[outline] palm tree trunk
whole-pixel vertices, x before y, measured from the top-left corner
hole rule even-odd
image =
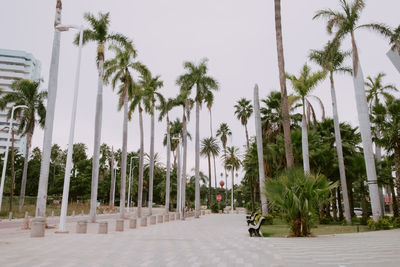
[[[98,73],[98,86],[96,104],[96,108],[94,134],[94,147],[92,167],[92,176],[91,191],[90,214],[89,219],[92,223],[96,222],[97,198],[98,185],[99,165],[100,150],[101,134],[102,122],[103,100],[103,92],[104,70],[104,55],[100,52],[105,49],[100,44],[98,47],[99,54]]]
[[[333,73],[331,71],[330,75],[331,91],[331,97],[333,114],[334,126],[335,138],[338,161],[339,168],[340,182],[342,186],[344,202],[345,218],[347,223],[351,225],[351,216],[348,195],[347,184],[345,172],[345,169],[343,153],[341,136],[339,122],[336,94],[335,89],[333,77]]]
[[[395,191],[395,186],[393,180],[394,179],[390,179],[389,181],[390,193],[392,197],[392,204],[393,216],[395,217],[399,217],[399,210],[397,201]]]
[[[125,93],[124,100],[123,109],[124,107],[123,128],[122,153],[121,164],[121,175],[120,196],[120,218],[123,219],[125,215],[125,202],[126,186],[126,182],[127,154],[127,148],[128,126],[128,94],[127,90],[128,90],[127,86],[128,84],[126,83]]]
[[[113,148],[112,146],[111,157],[111,162],[110,166],[111,176],[110,193],[109,201],[109,205],[112,209],[114,207],[115,197],[115,181],[114,164],[114,153]]]
[[[187,99],[185,102],[185,107],[183,111],[183,117],[182,121],[183,129],[183,159],[181,185],[181,195],[182,215],[181,217],[183,221],[185,218],[186,196],[186,178],[187,158],[187,122],[185,112],[190,109],[189,108],[189,102]]]
[[[14,192],[15,176],[14,162],[15,162],[14,143],[14,132],[11,128],[11,135],[12,133],[11,142],[11,180],[10,197],[10,201],[9,212],[12,212],[13,210],[13,196]]]
[[[285,151],[287,166],[288,168],[292,166],[294,162],[291,139],[290,130],[290,120],[288,103],[286,85],[286,81],[284,61],[283,43],[282,36],[281,13],[281,0],[274,0],[275,8],[275,20],[276,36],[277,48],[279,71],[279,75],[281,91],[282,120],[284,135]]]
[[[265,183],[263,153],[263,152],[262,130],[260,113],[258,85],[256,83],[254,90],[254,104],[255,124],[256,132],[257,150],[259,170],[259,185],[260,191],[261,207],[262,205],[261,210],[263,215],[267,215],[268,213],[267,199],[265,193]]]
[[[308,146],[308,140],[307,123],[305,115],[305,102],[303,97],[302,101],[303,105],[302,128],[302,147],[303,165],[304,171],[306,174],[310,173],[309,155]]]
[[[167,125],[167,158],[166,177],[166,190],[165,209],[165,213],[167,214],[169,213],[170,193],[170,167],[171,163],[170,162],[171,151],[170,136],[170,125],[168,115],[167,113],[167,119],[166,117]]]
[[[246,141],[247,146],[247,150],[249,150],[249,138],[247,126],[247,122],[244,126],[245,126]]]
[[[383,212],[382,215],[384,215],[385,211],[385,206],[383,192],[383,187],[379,185],[378,184],[379,192],[379,196],[381,208],[382,212]],[[375,143],[375,154],[376,160],[378,163],[379,164],[382,160],[382,151],[380,146]],[[378,129],[376,129],[376,135],[379,140],[381,137],[381,135]]]
[[[211,172],[211,166],[210,153],[207,155],[208,159],[208,163],[209,179],[209,186],[208,190],[209,192],[208,196],[209,195],[207,203],[207,208],[210,208],[211,204],[211,179],[212,181]]]
[[[356,99],[356,103],[360,127],[360,133],[361,133],[363,149],[366,167],[369,190],[371,202],[372,212],[374,220],[376,221],[382,216],[383,212],[382,213],[379,197],[379,191],[377,181],[374,156],[372,149],[372,141],[368,108],[368,105],[365,92],[364,85],[364,79],[361,67],[359,60],[357,48],[354,36],[354,32],[351,32],[352,45],[353,53],[353,79]]]
[[[338,206],[339,220],[342,221],[344,217],[343,215],[343,211],[341,202],[341,198],[340,187],[337,187],[336,192],[337,196]]]
[[[231,213],[233,213],[234,209],[233,201],[234,197],[234,170],[233,166],[231,170],[232,182],[231,197]]]
[[[150,144],[150,157],[149,184],[149,190],[148,201],[149,199],[148,206],[148,214],[150,215],[152,214],[153,196],[153,191],[154,171],[154,102],[152,103],[151,112],[151,137]]]
[[[54,116],[57,92],[58,72],[59,62],[60,46],[61,32],[55,29],[54,34],[50,70],[49,75],[48,96],[45,122],[41,165],[40,170],[40,175],[38,189],[38,194],[35,213],[36,217],[46,217],[46,206],[48,182],[49,168],[53,130]],[[61,18],[62,4],[61,0],[57,0],[56,11],[54,26],[55,27],[61,23]]]
[[[142,109],[140,105],[139,107],[139,116],[140,136],[140,148],[139,169],[139,177],[138,192],[137,213],[137,218],[141,218],[142,209],[143,189],[143,168],[144,166],[143,162],[144,158],[144,141],[143,124]]]
[[[181,168],[181,156],[180,145],[178,141],[178,144],[176,148],[177,164],[177,197],[176,206],[177,212],[181,213],[182,211],[182,196],[181,198],[182,192],[182,187]]]
[[[213,153],[213,159],[214,175],[215,188],[216,190],[218,186],[217,183],[217,176],[216,165],[215,156]]]
[[[199,218],[200,212],[200,190],[199,177],[200,151],[200,143],[199,145],[200,139],[199,132],[200,128],[199,124],[200,116],[200,102],[196,100],[196,118],[195,149],[195,218]]]
[[[32,133],[28,133],[27,136],[26,147],[24,163],[23,174],[22,178],[20,195],[19,206],[19,212],[21,212],[24,205],[24,201],[26,189],[27,176],[29,157],[29,152],[31,145],[32,136],[33,134]],[[14,175],[13,172],[12,175]]]
[[[227,201],[228,198],[227,193],[228,189],[227,188],[227,176],[228,178],[226,166],[225,162],[222,164],[224,164],[224,168],[225,182],[225,204],[226,206],[228,202]],[[224,144],[224,159],[226,159],[226,144]]]

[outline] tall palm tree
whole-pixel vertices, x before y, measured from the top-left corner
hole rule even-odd
[[[210,137],[215,137],[213,136],[212,117],[212,107],[214,103],[214,95],[211,91],[210,93],[206,95],[205,100],[206,105],[209,112],[210,133]],[[216,164],[215,155],[213,155],[214,176],[215,186],[216,189],[217,187],[217,177]],[[211,177],[210,178],[211,180]]]
[[[275,14],[275,27],[276,33],[277,51],[278,59],[279,73],[281,93],[281,100],[282,122],[284,135],[285,151],[286,160],[288,168],[292,166],[294,162],[293,152],[290,133],[290,121],[288,101],[286,85],[285,71],[284,58],[283,46],[282,33],[281,10],[281,0],[274,0]]]
[[[355,31],[357,28],[357,23],[360,17],[361,12],[365,6],[364,0],[355,0],[350,3],[346,0],[339,0],[341,11],[334,11],[330,9],[317,11],[317,12],[314,18],[322,18],[327,19],[327,30],[329,34],[335,33],[335,40],[340,40],[349,35],[351,36],[352,49],[353,71],[352,70],[356,100],[356,104],[360,127],[360,131],[362,138],[363,149],[366,166],[372,210],[373,216],[375,221],[383,215],[383,212],[380,204],[379,191],[378,187],[374,157],[372,149],[372,140],[367,100],[364,87],[364,79],[360,63],[358,51],[355,38]]]
[[[237,147],[233,146],[227,148],[227,154],[224,155],[224,162],[227,167],[227,169],[231,171],[232,181],[231,200],[231,211],[233,212],[234,207],[233,206],[233,202],[234,178],[234,172],[239,169],[241,165],[241,161],[239,157],[239,150]]]
[[[380,23],[370,23],[372,24],[367,24],[359,26],[359,28],[360,28],[364,27],[375,31],[379,33],[385,37],[389,39],[389,43],[391,46],[391,50],[395,51],[396,50],[400,55],[400,25],[395,28],[393,28],[387,25]]]
[[[200,215],[200,192],[199,175],[200,153],[200,107],[205,98],[205,96],[209,94],[211,90],[218,90],[218,84],[216,80],[212,77],[208,75],[207,59],[202,59],[198,65],[192,62],[184,62],[184,69],[188,72],[178,77],[177,82],[178,85],[183,86],[186,90],[191,91],[196,86],[195,100],[196,106],[196,124],[195,147],[195,175],[196,179],[195,184],[195,218],[198,218]]]
[[[309,173],[310,171],[309,159],[308,142],[308,136],[306,114],[306,101],[309,102],[306,98],[312,90],[316,87],[318,83],[324,79],[326,73],[318,71],[312,74],[310,68],[306,63],[302,69],[300,73],[299,78],[293,75],[287,74],[287,78],[291,81],[292,86],[301,99],[302,105],[302,142],[303,162],[304,172]]]
[[[331,97],[333,114],[336,148],[338,159],[340,181],[343,193],[346,223],[351,224],[351,216],[348,193],[343,153],[341,133],[340,134],[339,120],[335,88],[334,79],[333,77],[334,73],[351,73],[351,68],[343,65],[344,60],[349,54],[340,50],[340,42],[328,42],[328,43],[323,50],[312,50],[309,57],[313,61],[322,67],[322,69],[329,73],[329,77],[331,88]]]
[[[170,193],[170,167],[171,142],[170,131],[171,133],[170,124],[169,113],[172,109],[174,106],[174,100],[170,98],[166,100],[162,95],[159,99],[160,101],[159,106],[157,107],[160,112],[159,117],[159,121],[162,121],[164,117],[166,118],[166,122],[167,126],[166,130],[166,134],[167,156],[166,177],[166,186],[165,211],[167,215],[169,213]],[[177,180],[179,186],[179,174]]]
[[[223,158],[226,158],[226,152],[227,154],[226,148],[228,135],[229,136],[233,135],[227,123],[221,123],[216,133],[217,138],[219,135],[222,144],[224,155],[223,153]],[[225,183],[226,195],[227,193],[227,169],[224,161],[224,169],[225,179]]]
[[[126,46],[130,45],[129,40],[123,35],[116,33],[110,33],[109,28],[110,21],[109,17],[109,13],[99,13],[97,19],[92,13],[84,13],[84,19],[90,24],[90,28],[86,28],[83,32],[83,39],[82,44],[84,45],[90,42],[97,42],[97,55],[98,83],[96,103],[96,110],[94,132],[94,147],[92,167],[92,182],[91,191],[90,214],[89,218],[91,222],[96,222],[97,193],[98,185],[99,163],[102,119],[103,99],[104,64],[105,57],[104,46],[108,43],[115,43]],[[74,44],[78,45],[79,41],[79,33],[75,38]]]
[[[219,154],[219,146],[216,139],[213,137],[207,137],[209,138],[204,138],[201,143],[201,148],[200,153],[202,156],[206,156],[208,160],[209,180],[209,195],[207,203],[208,209],[211,205],[211,159],[211,155],[215,156]]]
[[[190,112],[193,106],[193,101],[190,97],[190,91],[187,90],[182,86],[180,90],[180,93],[174,101],[176,106],[182,106],[183,111],[182,120],[182,127],[183,149],[183,157],[181,177],[181,194],[180,194],[183,207],[181,207],[183,212],[185,211],[186,195],[186,187],[187,165],[187,139],[189,136],[187,129],[187,120],[190,120]],[[183,221],[185,217],[183,213],[182,219]]]
[[[133,87],[130,85],[133,83],[133,79],[131,71],[139,68],[140,64],[141,63],[135,62],[136,52],[132,44],[131,44],[126,47],[120,47],[115,45],[111,45],[110,48],[115,54],[115,58],[108,60],[104,63],[105,71],[104,79],[106,83],[111,82],[113,90],[119,83],[120,85],[118,93],[119,97],[118,110],[123,109],[123,126],[122,147],[121,170],[120,202],[120,218],[123,219],[125,211],[126,174],[127,162],[127,149],[128,127],[128,101],[133,98]]]
[[[143,90],[143,98],[145,105],[145,111],[151,115],[150,153],[149,185],[148,204],[148,214],[150,215],[152,214],[153,196],[154,166],[154,119],[155,107],[157,98],[163,97],[156,91],[163,86],[163,82],[160,80],[160,76],[153,77],[150,71],[143,65],[140,70],[141,75],[141,79],[139,82],[139,84]]]
[[[251,101],[244,98],[240,98],[242,99],[238,100],[234,107],[235,109],[235,114],[238,120],[240,120],[242,125],[245,127],[247,150],[249,149],[249,139],[247,126],[248,120],[251,116],[253,112],[253,106],[251,105]]]
[[[109,162],[110,168],[110,176],[111,174],[110,189],[109,205],[112,209],[114,207],[115,197],[115,180],[114,163],[114,150],[112,146],[111,152],[110,163]]]
[[[10,104],[14,106],[19,105],[24,105],[28,108],[22,109],[16,109],[14,113],[15,117],[19,118],[19,125],[17,133],[23,136],[26,136],[27,141],[26,142],[24,165],[21,186],[19,206],[19,211],[23,209],[25,194],[28,168],[29,154],[34,129],[38,122],[41,127],[44,127],[46,111],[43,101],[47,98],[47,91],[39,91],[40,81],[22,80],[17,80],[11,84],[11,92],[0,91],[0,109],[3,110]],[[8,116],[11,117],[11,109],[9,109]],[[36,120],[37,116],[40,120]]]
[[[57,94],[58,72],[60,50],[61,32],[56,27],[61,24],[62,0],[56,0],[56,9],[54,23],[54,30],[52,51],[48,83],[48,99],[46,109],[46,116],[43,141],[42,156],[38,189],[35,213],[35,217],[46,217],[46,212],[47,195],[48,183],[49,167],[51,149],[54,118],[56,99]]]

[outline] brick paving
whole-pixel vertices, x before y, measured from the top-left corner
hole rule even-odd
[[[55,229],[46,230],[46,236],[42,238],[30,238],[28,230],[12,229],[2,229],[0,224],[0,266],[269,266],[273,267],[294,266],[335,266],[339,267],[362,266],[400,266],[400,230],[322,236],[313,238],[252,238],[248,236],[244,214],[203,215],[199,219],[189,218],[184,221],[172,221],[135,229],[129,229],[129,220],[125,221],[125,232],[115,232],[115,219],[103,219],[109,221],[109,233],[105,235],[97,234],[98,224],[88,224],[88,234],[75,234],[75,222],[67,223],[70,234],[54,234]]]

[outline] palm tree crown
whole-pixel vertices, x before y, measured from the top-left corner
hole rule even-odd
[[[394,86],[396,85],[390,84],[384,85],[383,82],[383,78],[387,75],[384,73],[380,73],[375,77],[368,76],[366,81],[365,84],[368,89],[366,90],[367,92],[367,100],[370,104],[370,106],[371,110],[373,105],[375,105],[375,106],[380,103],[380,98],[382,97],[387,101],[391,98],[393,98],[393,95],[389,92],[398,92],[398,89]]]
[[[227,123],[221,123],[220,126],[217,131],[216,136],[219,136],[222,144],[225,150],[226,147],[228,135],[229,136],[233,135]]]

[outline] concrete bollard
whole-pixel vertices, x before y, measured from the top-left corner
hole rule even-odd
[[[72,217],[75,217],[75,210],[73,210],[72,213]]]
[[[99,225],[98,234],[107,234],[108,232],[108,222],[106,221],[101,221],[103,222],[99,222]]]
[[[205,211],[203,209],[201,212],[201,215],[205,215]]]
[[[13,217],[13,213],[11,212],[9,212],[9,220],[11,221]]]
[[[130,219],[129,224],[129,228],[131,229],[135,229],[137,224],[137,219]]]
[[[86,234],[87,232],[87,221],[85,220],[81,220],[77,222],[76,229],[76,233],[82,234]]]
[[[165,216],[161,215],[158,215],[157,218],[157,223],[163,223],[163,217]]]
[[[51,215],[51,217],[54,217],[54,210],[52,210]]]
[[[180,216],[181,218],[180,213],[176,213],[175,215],[175,219],[178,220],[180,220]]]
[[[116,230],[117,232],[121,232],[124,231],[124,220],[122,219],[117,219],[116,222]]]
[[[84,210],[81,210],[81,216],[84,216]]]
[[[37,217],[32,220],[31,231],[31,237],[44,237],[45,233],[46,219],[45,217]]]
[[[156,216],[151,216],[150,219],[150,224],[152,225],[156,224]]]
[[[146,227],[147,225],[147,217],[144,217],[140,219],[141,224],[139,225],[142,227]]]
[[[30,227],[29,228],[30,220],[28,214],[28,212],[25,212],[25,216],[24,220],[23,229],[29,229]]]
[[[165,215],[164,216],[164,222],[169,222],[169,215],[167,214]]]
[[[217,213],[222,214],[222,210],[218,210],[220,211]]]
[[[175,215],[176,214],[172,213],[168,216],[170,216],[170,221],[174,221],[175,219]]]

